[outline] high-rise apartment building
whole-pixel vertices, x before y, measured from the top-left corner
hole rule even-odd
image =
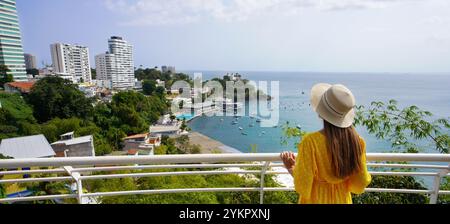
[[[111,54],[108,52],[104,53],[106,54],[100,54],[95,57],[96,67],[97,80],[112,80],[112,76],[116,73],[116,69],[115,56]]]
[[[71,77],[74,83],[87,82],[91,82],[92,80],[91,69],[89,59],[89,52],[88,48],[83,46],[59,43],[55,43],[50,46],[53,65],[54,73],[66,77]]]
[[[133,56],[133,46],[126,41],[121,37],[112,36],[108,41],[109,48],[109,52],[96,56],[96,62],[97,80],[110,80],[112,84],[112,88],[122,90],[129,89],[133,89],[135,85],[134,65]]]
[[[21,34],[17,12],[16,7],[16,0],[1,0],[0,3],[0,64],[8,66],[9,72],[13,77],[17,81],[27,81],[26,69],[22,44],[21,38]]]
[[[35,56],[31,54],[24,54],[25,60],[26,69],[37,69],[37,67],[36,56]]]

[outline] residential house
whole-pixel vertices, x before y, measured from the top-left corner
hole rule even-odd
[[[36,136],[19,137],[17,138],[3,139],[0,145],[0,153],[4,156],[10,157],[16,159],[26,159],[43,158],[47,158],[54,157],[55,153],[46,138],[42,135],[34,135]],[[16,184],[5,184],[7,197],[23,197],[31,195],[32,191],[28,191],[26,187]],[[13,179],[28,178],[30,177],[29,173],[24,175],[8,175],[1,178],[3,179]],[[30,170],[32,167],[23,167],[19,170]]]
[[[74,136],[74,132],[72,132],[61,135],[61,140],[53,143],[52,142],[51,146],[56,154],[57,157],[95,157],[94,139],[92,135],[75,138]]]
[[[32,82],[14,82],[6,83],[4,86],[4,88],[5,92],[10,93],[26,94],[30,93],[31,90],[35,83],[35,81],[30,81]]]
[[[124,146],[123,151],[137,150],[138,152],[141,151],[148,151],[150,156],[154,154],[154,150],[155,148],[160,146],[161,145],[162,135],[158,134],[144,133],[126,137],[124,140]]]

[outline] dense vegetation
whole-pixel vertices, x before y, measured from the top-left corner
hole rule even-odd
[[[153,82],[157,80],[159,80],[165,82],[165,86],[168,90],[175,82],[180,81],[185,81],[191,84],[193,84],[193,82],[190,76],[186,74],[182,73],[169,73],[171,72],[164,73],[159,70],[156,68],[151,68],[153,69],[148,68],[144,69],[140,68],[135,71],[135,76],[139,81],[143,81],[143,82],[147,81]]]
[[[57,141],[62,134],[74,131],[76,136],[94,135],[94,141],[97,155],[102,155],[110,153],[114,150],[120,150],[122,140],[126,135],[142,133],[148,130],[149,125],[157,120],[161,114],[165,113],[167,109],[167,103],[163,95],[155,95],[145,96],[140,93],[131,91],[116,93],[110,103],[97,102],[93,99],[86,98],[84,94],[73,84],[66,80],[56,77],[49,77],[38,81],[27,96],[23,97],[17,94],[0,93],[0,101],[3,105],[0,109],[0,139],[39,134],[43,134],[51,142]]]
[[[0,65],[0,89],[3,89],[5,83],[12,82],[13,80],[13,76],[10,74],[7,73],[10,72],[9,68],[5,65]]]
[[[259,180],[249,177],[243,177],[236,175],[215,175],[213,176],[174,176],[160,177],[142,178],[138,179],[128,178],[109,180],[99,180],[86,182],[87,188],[102,192],[103,191],[121,191],[163,189],[208,188],[225,188],[236,187],[255,188],[259,187]],[[259,192],[233,192],[231,193],[192,193],[170,194],[141,195],[137,196],[111,197],[100,198],[102,203],[113,204],[184,204],[259,204]],[[297,203],[297,195],[293,193],[271,192],[265,194],[265,204]],[[274,182],[272,178],[267,178],[267,187],[280,187]],[[150,172],[166,172],[169,170],[153,170]],[[185,169],[178,169],[177,172],[189,171]]]

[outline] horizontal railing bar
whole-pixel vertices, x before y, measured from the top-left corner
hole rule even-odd
[[[426,172],[369,172],[371,175],[376,176],[438,176],[439,174],[440,173]]]
[[[367,166],[370,167],[377,167],[396,168],[411,168],[430,169],[440,169],[444,170],[449,169],[449,166],[432,165],[414,164],[386,164],[368,163]]]
[[[195,171],[173,172],[166,172],[144,173],[120,174],[99,175],[85,176],[80,177],[83,180],[110,179],[125,178],[138,178],[147,177],[170,176],[177,176],[200,175],[215,175],[238,174],[260,174],[262,171],[251,171],[241,170],[239,171]],[[72,180],[72,177],[49,177],[45,178],[35,178],[13,179],[6,179],[0,180],[0,184],[20,183],[39,182],[49,182],[68,181]],[[440,173],[415,172],[368,172],[372,175],[377,176],[436,176]],[[281,171],[267,171],[266,173],[270,175],[281,174],[286,175],[290,173]]]
[[[197,171],[175,172],[166,172],[148,173],[144,173],[122,174],[116,174],[104,175],[82,176],[79,178],[82,180],[86,180],[107,179],[128,178],[135,178],[150,177],[171,176],[177,176],[198,175],[216,175],[237,174],[259,174],[262,172],[258,171],[247,171],[241,170],[243,171]]]
[[[173,189],[151,190],[125,191],[109,192],[105,192],[89,193],[83,194],[83,197],[102,197],[123,196],[134,195],[157,194],[174,194],[183,193],[220,192],[256,192],[261,191],[261,188],[193,188],[189,189],[187,188],[185,189]],[[0,203],[24,202],[31,201],[37,201],[59,199],[64,199],[75,198],[78,196],[74,194],[64,194],[62,195],[58,195],[36,196],[29,197],[11,198],[0,199]],[[368,193],[396,193],[419,194],[429,194],[433,193],[433,190],[422,190],[400,189],[367,188],[365,192]],[[263,191],[268,192],[291,192],[296,190],[293,188],[264,188]],[[446,195],[450,194],[450,191],[440,191],[439,194],[442,195]]]
[[[26,170],[8,171],[0,171],[0,176],[3,175],[17,175],[34,174],[50,174],[61,173],[65,173],[67,172],[63,169],[37,169],[35,170]]]
[[[151,190],[147,190],[127,191],[105,192],[89,193],[83,194],[83,197],[100,197],[121,196],[134,195],[157,194],[168,194],[191,193],[196,193],[207,192],[211,193],[216,192],[257,192],[261,191],[261,188],[187,188],[183,189],[171,189]]]
[[[423,172],[368,172],[371,174],[375,176],[435,176],[439,175],[439,173]],[[268,171],[265,173],[270,174],[280,174],[285,175],[289,174],[289,172],[279,171]]]
[[[0,203],[7,203],[20,202],[39,201],[45,200],[64,199],[75,198],[78,196],[75,194],[64,194],[60,195],[54,195],[40,196],[24,197],[14,198],[10,198],[0,199]]]
[[[407,189],[392,189],[374,188],[367,188],[365,191],[365,192],[370,193],[398,193],[417,194],[431,194],[435,191],[431,190],[425,190]]]
[[[193,164],[191,165],[158,165],[136,166],[129,166],[105,167],[83,168],[74,168],[73,172],[90,172],[111,171],[134,170],[157,169],[177,169],[186,168],[184,169],[193,168],[191,169],[200,168],[227,168],[234,167],[238,168],[255,167],[261,167],[264,165],[260,164]]]
[[[281,161],[278,153],[268,153],[266,154],[211,154],[189,155],[172,155],[150,156],[129,157],[123,156],[101,157],[82,157],[60,158],[17,159],[12,159],[0,160],[0,168],[16,168],[25,166],[28,167],[43,167],[47,166],[60,167],[64,166],[103,165],[120,165],[139,164],[143,165],[156,164],[175,164],[210,163],[243,162],[253,162],[258,161],[277,162]],[[408,161],[437,162],[450,162],[450,154],[404,154],[400,153],[396,154],[392,153],[372,153],[367,155],[367,161],[389,161],[393,162]]]
[[[368,172],[372,175],[377,176],[438,176],[439,174],[440,173],[426,172]]]
[[[100,197],[123,196],[132,195],[155,194],[167,194],[190,193],[203,193],[207,192],[211,193],[216,192],[257,192],[263,190],[260,188],[187,188],[183,189],[172,189],[150,190],[122,191],[110,192],[106,192],[88,193],[83,195],[83,197]],[[430,194],[434,192],[431,190],[422,190],[400,189],[389,189],[367,188],[366,192],[398,193],[417,194]],[[294,188],[264,188],[263,191],[267,192],[288,191],[294,191]]]
[[[15,179],[2,179],[0,180],[0,184],[5,184],[18,183],[22,183],[39,182],[52,182],[69,181],[74,179],[71,177],[48,177],[46,178],[33,178]]]
[[[191,165],[158,165],[136,166],[120,166],[106,167],[76,168],[72,171],[77,172],[90,172],[113,171],[135,170],[156,169],[162,169],[193,168],[191,169],[200,168],[228,168],[232,167],[241,168],[253,167],[255,168],[264,166],[261,164],[193,164]],[[447,166],[431,165],[409,164],[367,164],[368,166],[373,167],[384,167],[388,168],[392,167],[401,168],[411,168],[434,169],[440,169],[444,170],[449,168]],[[0,171],[0,175],[14,175],[37,174],[45,174],[66,173],[65,169],[49,169],[47,170],[41,169],[37,170],[30,170],[8,171]],[[281,164],[276,164],[269,167],[285,167]],[[271,173],[274,174],[286,174],[284,173]]]

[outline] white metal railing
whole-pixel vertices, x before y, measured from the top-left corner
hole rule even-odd
[[[264,201],[264,193],[276,191],[294,191],[293,188],[285,187],[271,188],[265,187],[265,175],[289,174],[285,171],[271,169],[277,167],[283,167],[279,154],[203,154],[201,155],[186,155],[111,157],[46,158],[40,159],[20,159],[0,160],[0,169],[14,169],[32,166],[33,170],[20,170],[0,171],[0,176],[9,175],[60,174],[55,177],[36,177],[17,179],[0,179],[0,184],[40,182],[54,182],[67,181],[75,183],[77,187],[76,193],[70,194],[22,197],[0,199],[0,203],[7,203],[61,199],[76,198],[79,203],[84,203],[86,198],[134,195],[187,193],[194,192],[259,192],[261,205]],[[260,175],[260,187],[250,188],[205,188],[163,189],[108,192],[97,192],[83,193],[83,181],[89,180],[110,179],[131,177],[136,178],[166,176],[201,175],[224,175],[227,174],[249,174]],[[383,168],[395,168],[418,169],[421,171],[382,171],[370,172],[374,176],[411,176],[434,177],[433,187],[429,190],[409,189],[388,189],[368,188],[365,192],[380,192],[422,194],[430,195],[430,204],[436,204],[439,195],[449,195],[450,191],[440,190],[441,178],[450,176],[450,154],[403,154],[375,153],[367,155],[367,160],[375,163],[368,163],[368,167]],[[151,172],[151,170],[162,169],[180,169],[178,168],[207,169],[209,170],[189,171]],[[124,174],[109,174],[95,175],[96,172],[126,171],[137,171],[139,172]],[[260,168],[259,170],[225,169],[227,168]],[[392,162],[406,162],[409,164],[396,163]],[[422,170],[431,170],[426,172]]]

